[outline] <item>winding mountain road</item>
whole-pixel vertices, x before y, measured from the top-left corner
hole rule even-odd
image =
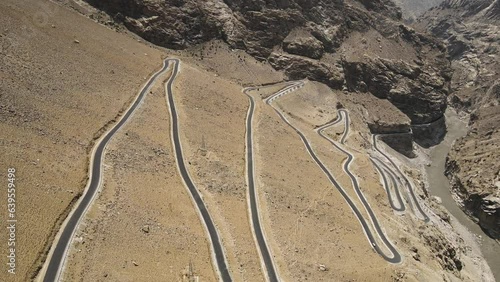
[[[377,152],[381,154],[391,165],[393,169],[385,167],[395,175],[399,175],[403,180],[413,202],[412,209],[415,207],[422,218],[421,219],[426,223],[430,221],[430,219],[424,211],[421,206],[415,194],[412,183],[408,178],[401,170],[399,166],[385,153],[379,148],[377,144],[378,138],[381,134],[373,134],[372,138],[373,146]],[[383,135],[389,135],[388,133]],[[379,160],[379,162],[383,162]],[[411,200],[410,203],[411,205]]]
[[[253,144],[253,117],[255,109],[255,102],[253,97],[248,92],[255,90],[255,87],[251,87],[243,89],[243,93],[249,98],[249,107],[246,120],[246,162],[248,194],[250,213],[251,223],[259,253],[261,258],[262,266],[266,269],[265,274],[268,281],[275,282],[279,281],[277,272],[266,241],[260,222],[259,209],[257,201],[257,193],[255,188],[254,169]]]
[[[172,87],[174,81],[179,71],[180,60],[176,59],[167,59],[166,62],[173,65],[172,75],[165,84],[166,97],[171,119],[171,136],[174,147],[174,151],[179,172],[201,216],[210,239],[212,252],[219,276],[222,281],[227,282],[232,281],[223,247],[217,230],[202,198],[199,192],[191,178],[185,164],[183,154],[179,133],[179,126],[178,117],[173,94]]]
[[[243,89],[243,93],[249,98],[249,107],[246,120],[246,167],[247,171],[246,175],[247,179],[249,205],[251,222],[256,242],[261,259],[262,265],[265,270],[265,275],[268,281],[275,282],[280,281],[278,273],[268,246],[266,238],[261,226],[260,221],[259,209],[257,192],[255,188],[254,169],[253,142],[253,117],[255,109],[255,99],[248,93],[252,91],[275,86],[270,84],[269,86],[253,87],[248,87]],[[283,88],[266,99],[266,101],[271,101],[281,96],[291,92],[297,89],[303,85],[303,82],[287,82]]]
[[[388,262],[396,264],[401,262],[402,258],[400,254],[386,237],[379,224],[373,212],[361,192],[356,182],[355,188],[358,195],[368,213],[377,232],[387,248],[391,252],[390,256],[386,255],[380,247],[375,239],[367,222],[353,201],[316,154],[305,135],[287,119],[283,113],[279,109],[272,104],[274,100],[292,91],[288,91],[284,92],[278,92],[265,100],[266,104],[272,107],[279,117],[299,135],[305,146],[307,151],[316,163],[328,178],[333,185],[341,194],[358,219],[367,237],[370,244],[380,256],[384,258]],[[348,155],[348,161],[344,163],[344,172],[355,179],[351,172],[349,170],[349,165],[353,158],[352,154],[338,147],[340,149]],[[349,129],[349,125],[348,118],[346,118],[346,126],[340,142],[345,142]],[[320,131],[341,121],[343,117],[340,115],[338,119],[327,125],[321,127],[317,130]],[[303,82],[296,82],[294,85],[296,89],[304,86]]]
[[[152,76],[142,88],[134,102],[119,119],[117,123],[100,138],[95,145],[91,154],[89,180],[83,194],[77,202],[65,221],[62,225],[59,232],[54,240],[52,247],[48,254],[47,259],[40,273],[40,277],[42,277],[44,282],[50,282],[59,281],[62,271],[63,271],[68,251],[73,239],[75,233],[82,219],[91,205],[102,184],[102,163],[104,158],[106,146],[114,135],[130,118],[134,112],[139,106],[159,76],[165,73],[169,67],[167,59],[163,64],[162,68]]]
[[[60,281],[69,249],[75,233],[82,219],[93,202],[102,184],[102,165],[107,145],[116,132],[129,120],[159,77],[171,67],[172,74],[165,83],[165,93],[171,119],[171,137],[178,170],[186,187],[190,194],[205,227],[209,237],[213,261],[221,281],[228,282],[232,280],[225,253],[218,231],[200,193],[194,183],[185,164],[179,132],[179,123],[172,86],[179,72],[180,60],[176,59],[165,59],[162,68],[151,76],[147,83],[142,87],[133,103],[119,119],[117,123],[99,139],[93,149],[90,164],[89,180],[84,192],[62,225],[55,239],[39,276],[45,282]],[[298,134],[311,157],[328,178],[331,183],[341,194],[358,219],[369,242],[376,252],[388,262],[396,264],[402,262],[402,257],[386,236],[360,188],[356,177],[349,169],[354,157],[344,146],[350,127],[348,111],[341,109],[336,120],[318,128],[317,133],[328,141],[337,149],[346,155],[347,159],[343,164],[343,171],[349,176],[352,185],[367,214],[376,233],[391,254],[387,255],[378,244],[369,224],[348,194],[318,157],[304,134],[288,120],[284,114],[272,104],[275,100],[304,86],[304,81],[287,82],[284,87],[264,100],[267,105],[271,106],[281,119]],[[251,224],[265,274],[267,280],[271,282],[281,281],[272,257],[265,235],[261,226],[257,193],[255,186],[253,144],[253,117],[255,109],[255,100],[248,92],[270,86],[245,88],[243,92],[249,99],[249,107],[246,120],[246,171],[248,190],[248,199]],[[379,149],[377,145],[377,133],[373,137],[374,149],[390,162],[394,169],[388,166],[378,158],[372,157],[371,161],[381,175],[392,208],[397,211],[405,211],[405,206],[399,190],[400,176],[403,180],[417,209],[427,223],[429,218],[422,209],[417,199],[410,181],[389,156]],[[337,124],[344,121],[344,131],[339,143],[333,140],[322,132],[328,128]],[[393,187],[396,198],[392,199],[391,186]]]
[[[39,276],[41,281],[48,282],[60,281],[62,271],[63,272],[67,254],[75,233],[82,219],[91,205],[102,184],[102,164],[104,157],[106,147],[110,140],[114,135],[130,118],[158,78],[163,74],[172,66],[172,73],[165,85],[166,93],[166,97],[171,117],[171,136],[179,172],[194,202],[201,217],[210,239],[213,258],[217,268],[220,279],[225,282],[230,282],[232,279],[228,269],[224,251],[217,230],[203,201],[198,191],[193,183],[185,166],[179,134],[179,130],[178,119],[172,91],[172,85],[179,71],[180,60],[176,59],[165,59],[163,63],[163,67],[150,78],[147,83],[143,86],[134,102],[116,124],[99,139],[94,147],[91,157],[90,166],[89,181],[83,194],[63,224],[55,240]]]
[[[382,178],[382,183],[385,189],[388,196],[388,199],[392,209],[398,212],[402,212],[406,211],[406,207],[402,198],[399,185],[400,183],[397,178],[389,168],[381,161],[378,158],[370,157],[370,160]],[[394,200],[392,194],[391,187],[393,187],[394,192],[396,196]],[[390,181],[389,183],[388,178]]]
[[[335,180],[334,184],[339,190],[355,213],[361,223],[366,235],[367,235],[368,239],[375,251],[387,261],[393,263],[397,263],[401,262],[401,256],[394,246],[388,239],[382,229],[373,211],[361,190],[357,179],[354,174],[350,171],[350,166],[355,157],[343,147],[349,132],[350,125],[348,112],[341,108],[338,112],[338,118],[334,121],[318,128],[317,133],[333,145],[337,149],[346,155],[347,159],[343,164],[343,171],[350,177],[352,186],[370,218],[373,226],[378,236],[382,241],[386,247],[391,252],[391,256],[387,256],[378,245],[366,221],[350,198]],[[328,128],[337,124],[342,121],[344,119],[344,131],[339,144],[322,132]]]

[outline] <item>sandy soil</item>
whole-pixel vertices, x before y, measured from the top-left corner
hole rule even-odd
[[[360,228],[359,224],[347,205],[309,156],[297,134],[287,125],[281,121],[271,108],[263,103],[258,103],[257,112],[258,127],[256,131],[258,159],[256,166],[263,210],[269,214],[270,222],[264,226],[271,231],[271,248],[277,256],[277,261],[283,276],[289,281],[338,281],[350,279],[362,281],[366,281],[375,277],[384,280],[391,276],[391,266],[387,264],[371,251],[366,239]],[[295,105],[305,111],[315,106],[325,113],[320,115],[317,108],[302,117],[303,121],[314,116],[320,117],[325,122],[336,118],[335,97],[325,88],[312,84],[304,88],[303,93],[309,93],[312,101],[316,99],[318,103],[299,104]],[[286,99],[293,99],[294,92],[283,97],[283,104]],[[319,270],[320,264],[325,265],[328,271]],[[320,104],[330,106],[320,108]],[[300,100],[306,97],[298,95]],[[373,276],[366,276],[369,271]],[[310,89],[321,90],[316,92]],[[336,159],[339,164],[341,160]]]
[[[283,81],[285,78],[284,74],[273,69],[269,64],[257,61],[245,52],[241,50],[235,50],[231,49],[226,45],[220,41],[214,40],[191,48],[185,51],[179,52],[179,56],[184,62],[189,63],[194,67],[210,72],[215,76],[219,76],[227,79],[244,86],[250,86],[267,84],[271,84]]]
[[[9,166],[17,169],[18,226],[17,233],[18,247],[17,251],[18,261],[16,275],[8,275],[4,268],[0,272],[0,281],[27,281],[37,270],[44,258],[53,237],[76,197],[85,188],[89,151],[95,137],[120,111],[128,106],[147,76],[161,65],[160,52],[138,43],[133,39],[100,26],[79,15],[47,1],[15,1],[7,0],[0,3],[1,47],[0,62],[0,128],[2,149],[0,153],[2,177]],[[0,219],[6,220],[6,209],[0,209]],[[5,243],[7,232],[0,232],[0,241]],[[2,201],[7,197],[3,188],[0,194]],[[6,253],[6,248],[1,251],[2,258]]]
[[[284,76],[240,51],[233,51],[216,41],[182,52],[154,49],[123,33],[117,33],[50,2],[29,0],[20,2],[7,0],[0,3],[1,14],[0,118],[2,172],[13,166],[17,169],[18,200],[18,272],[14,277],[0,271],[0,281],[28,281],[41,265],[59,225],[85,186],[89,155],[93,142],[132,100],[149,75],[161,66],[161,56],[176,55],[182,59],[181,71],[173,89],[179,113],[181,139],[188,168],[205,201],[219,231],[234,281],[260,281],[264,279],[249,220],[245,174],[245,121],[249,101],[241,91],[243,86],[268,84],[283,81]],[[261,222],[279,272],[285,281],[404,281],[473,280],[466,268],[475,266],[466,259],[465,270],[461,273],[445,271],[438,257],[440,245],[429,244],[423,238],[437,238],[454,246],[461,252],[464,244],[445,233],[453,233],[439,217],[430,212],[433,224],[425,225],[409,212],[398,216],[391,210],[378,176],[367,157],[371,149],[366,119],[385,104],[366,96],[333,91],[319,83],[307,82],[304,88],[278,99],[277,104],[297,127],[303,131],[319,156],[357,204],[361,207],[349,179],[340,168],[345,156],[316,134],[315,128],[336,118],[338,101],[351,112],[352,125],[347,145],[356,157],[351,170],[359,176],[360,186],[388,236],[405,258],[401,265],[390,265],[372,250],[355,216],[337,191],[307,153],[298,135],[262,100],[282,85],[252,92],[257,101],[254,125],[256,183],[261,211]],[[76,236],[64,277],[66,281],[185,281],[194,276],[203,281],[216,281],[206,233],[177,172],[170,139],[169,118],[162,85],[157,85],[132,119],[109,145],[105,160],[104,187]],[[377,43],[378,34],[369,34],[367,52],[384,56],[383,42]],[[420,175],[412,164],[401,159],[407,173],[418,179]],[[336,140],[344,128],[340,125],[327,131]],[[419,198],[426,198],[421,184],[417,182]],[[0,241],[6,241],[7,232],[0,232]],[[363,41],[355,34],[349,40]],[[363,58],[359,52],[346,55]],[[6,218],[5,210],[0,210],[0,218]],[[7,199],[3,189],[0,199]]]
[[[234,279],[238,281],[262,281],[263,277],[260,267],[260,262],[250,225],[246,198],[247,192],[245,176],[245,122],[248,102],[247,98],[241,91],[241,86],[202,70],[195,69],[184,63],[181,67],[181,74],[174,90],[177,94],[176,100],[178,107],[182,141],[188,168],[204,198],[210,212],[220,232]]]
[[[170,138],[170,123],[163,84],[159,83],[123,130],[119,132],[108,148],[105,164],[104,186],[80,232],[76,236],[76,242],[69,258],[69,264],[64,281],[141,281],[182,281],[189,272],[190,264],[194,275],[202,281],[216,281],[216,275],[212,268],[209,244],[203,227],[189,195],[178,174]]]

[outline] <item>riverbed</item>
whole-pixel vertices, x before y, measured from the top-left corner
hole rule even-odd
[[[454,218],[450,220],[455,220],[466,228],[479,239],[479,243],[481,251],[492,271],[497,281],[500,281],[500,245],[483,232],[483,230],[464,213],[453,199],[448,178],[444,174],[446,157],[454,141],[459,138],[464,136],[467,132],[467,123],[461,119],[454,111],[449,109],[446,113],[447,134],[445,138],[442,142],[431,149],[429,156],[432,164],[426,168],[428,182],[431,195],[436,196],[441,198],[442,204]]]

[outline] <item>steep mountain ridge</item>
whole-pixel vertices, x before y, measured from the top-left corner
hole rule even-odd
[[[413,0],[393,0],[401,8],[404,19],[411,21],[415,20],[424,13],[431,8],[439,5],[444,0],[421,0],[417,1]]]
[[[444,126],[431,124],[442,117],[445,110],[450,78],[449,64],[444,54],[444,46],[428,36],[419,33],[401,23],[401,10],[390,0],[367,1],[363,0],[309,1],[292,0],[284,1],[199,0],[179,1],[170,0],[166,1],[112,0],[105,1],[87,0],[93,6],[104,11],[133,32],[155,44],[169,48],[181,49],[214,39],[223,39],[231,48],[242,49],[259,60],[268,61],[275,69],[284,71],[291,80],[307,78],[322,82],[334,89],[345,89],[352,92],[369,92],[377,97],[388,100],[411,119],[411,125],[429,125],[430,130],[415,129],[416,140],[423,140],[422,144],[433,143],[432,136],[444,134]],[[397,52],[405,52],[415,55],[394,57]],[[357,42],[349,39],[358,38]],[[411,144],[407,150],[412,151]]]
[[[247,50],[251,54],[265,58],[270,54],[274,46],[281,43],[286,36],[296,27],[305,26],[324,44],[327,52],[332,52],[348,29],[360,29],[370,24],[370,19],[367,14],[345,4],[343,0],[327,1],[316,0],[312,1],[242,1],[224,0],[202,1],[198,0],[182,1],[171,0],[167,1],[115,0],[106,1],[86,0],[92,5],[110,14],[115,20],[122,21],[127,28],[148,40],[158,45],[174,49],[178,49],[217,38],[222,38],[233,47]],[[383,13],[394,19],[398,19],[402,16],[400,10],[389,0],[366,1],[360,0],[363,6],[371,10]]]
[[[449,155],[447,163],[447,175],[451,180],[453,185],[452,189],[464,210],[470,215],[494,238],[500,239],[500,199],[499,195],[500,185],[500,154],[498,150],[498,140],[500,136],[500,76],[499,56],[500,46],[500,2],[496,0],[447,0],[441,5],[425,14],[418,22],[418,28],[429,31],[441,38],[446,42],[454,71],[451,84],[453,94],[449,97],[450,102],[455,108],[470,114],[469,131],[465,137],[457,141]]]
[[[475,17],[474,19],[479,21],[488,22],[494,22],[500,20],[500,2],[497,0],[479,0],[475,1],[465,0],[450,0],[443,2],[440,8],[447,9],[453,9],[456,11],[462,11],[461,17],[465,19],[466,18],[469,20]]]

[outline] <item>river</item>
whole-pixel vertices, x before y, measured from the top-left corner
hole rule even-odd
[[[473,234],[481,238],[480,243],[481,251],[492,271],[496,281],[500,281],[500,245],[483,232],[479,225],[474,222],[462,211],[454,200],[451,194],[449,180],[444,174],[446,157],[454,141],[458,138],[462,137],[466,134],[468,129],[466,123],[460,119],[454,111],[449,109],[446,113],[446,122],[448,131],[446,137],[442,142],[431,149],[430,153],[431,165],[426,168],[427,176],[431,195],[440,197],[442,200],[442,204],[458,222],[464,226]]]

